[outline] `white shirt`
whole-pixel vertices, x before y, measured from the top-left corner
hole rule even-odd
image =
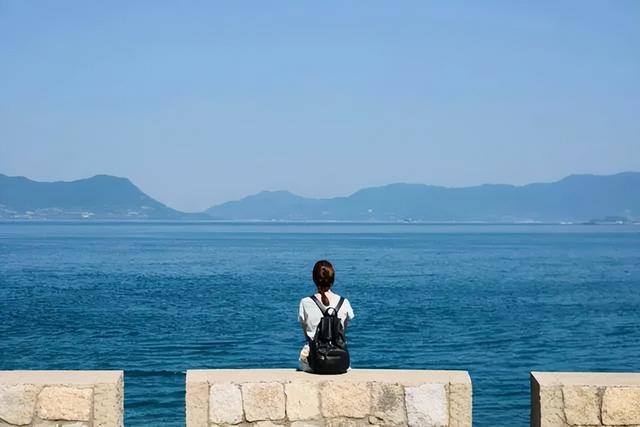
[[[298,320],[303,326],[306,333],[310,338],[314,337],[318,325],[323,316],[323,313],[313,300],[309,297],[305,297],[300,302]],[[355,315],[349,301],[345,298],[338,314],[343,326],[345,325],[345,321],[353,319]],[[329,307],[335,308],[340,300],[340,296],[334,293],[328,295],[330,304]]]

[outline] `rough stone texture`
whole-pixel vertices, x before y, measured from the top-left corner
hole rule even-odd
[[[449,427],[472,427],[472,384],[452,383],[449,386]]]
[[[48,386],[43,388],[38,397],[37,408],[37,413],[39,417],[46,420],[90,421],[92,417],[92,396],[93,392],[91,388],[79,388],[64,386]]]
[[[244,411],[247,421],[274,420],[280,420],[285,418],[285,399],[284,388],[282,384],[275,382],[269,383],[250,383],[242,384],[242,394]]]
[[[562,390],[564,405],[564,410],[566,422],[571,425],[600,425],[600,399],[598,393],[598,388],[593,386],[563,386]]]
[[[4,385],[0,384],[0,419],[12,424],[19,425],[29,424],[32,420],[35,407],[36,399],[39,390],[38,386],[26,384]]]
[[[353,419],[340,417],[338,418],[333,418],[325,421],[325,427],[370,427],[370,423],[369,423],[368,419]]]
[[[404,397],[404,389],[400,384],[374,382],[370,384],[372,404],[371,405],[371,416],[369,420],[370,424],[389,425],[406,425],[407,421]]]
[[[90,427],[90,424],[83,422],[68,422],[52,421],[40,420],[34,424],[34,427]]]
[[[293,382],[284,384],[286,399],[286,413],[287,417],[290,421],[305,420],[309,420],[320,417],[320,408],[319,387],[317,383],[305,382]]]
[[[640,426],[640,373],[626,372],[531,372],[531,427],[601,426],[625,426],[629,427]]]
[[[446,389],[444,384],[423,384],[418,386],[405,388],[405,395],[408,423],[409,426],[429,427],[444,427],[448,426],[449,414]]]
[[[123,427],[124,423],[123,417],[124,411],[123,405],[124,391],[123,379],[122,376],[116,384],[96,384],[94,388],[93,409],[93,427]]]
[[[541,387],[539,392],[540,412],[540,427],[565,427],[566,425],[564,415],[564,405],[562,391],[561,387]]]
[[[0,427],[12,426],[51,427],[123,427],[123,371],[40,371],[12,370],[10,371],[0,371]]]
[[[221,383],[217,384],[211,384],[209,392],[209,420],[214,423],[223,424],[235,424],[243,421],[242,397],[240,387],[235,384],[230,384]],[[189,426],[196,427],[202,425],[197,423]]]
[[[371,396],[367,383],[353,382],[345,382],[329,381],[322,384],[320,388],[321,404],[321,411],[323,416],[327,418],[341,417],[358,418],[363,418],[368,415],[371,405]]]
[[[602,420],[605,425],[640,425],[640,387],[607,387],[604,392],[602,403]]]
[[[188,427],[206,427],[190,419],[190,408],[205,407],[205,402],[189,402],[204,392],[195,384],[204,384],[210,386],[235,387],[236,400],[240,387],[241,409],[236,416],[224,421],[211,417],[211,406],[207,416],[208,427],[269,427],[277,426],[300,427],[351,427],[374,426],[396,427],[412,425],[423,427],[471,427],[471,385],[468,373],[459,371],[354,370],[342,375],[332,376],[315,375],[289,370],[271,370],[267,369],[249,370],[196,370],[187,372],[187,409]],[[223,408],[228,409],[230,405],[225,403]],[[406,416],[408,406],[410,417]]]
[[[186,407],[186,427],[206,427],[209,421],[209,385],[204,382],[186,382],[186,397],[185,401]]]

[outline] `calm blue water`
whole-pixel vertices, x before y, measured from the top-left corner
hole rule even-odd
[[[640,370],[640,226],[332,225],[176,223],[0,223],[0,369],[125,369],[126,379],[126,426],[184,425],[184,371],[191,368],[254,367],[295,367],[302,334],[295,320],[298,300],[314,291],[309,275],[315,259],[332,259],[337,270],[336,291],[349,297],[357,314],[349,333],[354,367],[466,369],[474,382],[474,418],[477,426],[529,425],[529,370]]]

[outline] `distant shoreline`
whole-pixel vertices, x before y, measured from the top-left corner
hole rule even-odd
[[[454,225],[479,226],[598,226],[640,226],[640,222],[636,221],[619,222],[591,221],[576,222],[572,221],[559,221],[555,222],[529,221],[500,222],[482,221],[360,221],[338,220],[214,220],[196,220],[176,219],[172,220],[160,219],[58,219],[36,218],[2,218],[0,223],[18,223],[83,224],[112,224],[119,223],[142,224],[209,224],[232,225],[373,225],[398,225],[405,226],[428,225],[436,226],[441,225],[445,226]]]
[[[640,172],[626,172],[613,175],[570,175],[556,182],[527,184],[522,186],[488,184],[476,186],[456,188],[400,183],[364,188],[346,197],[318,199],[299,196],[287,191],[265,191],[237,200],[216,205],[201,212],[184,212],[171,208],[148,195],[126,178],[102,175],[70,182],[37,182],[24,177],[11,177],[0,174],[0,220],[31,220],[156,221],[187,221],[221,223],[250,223],[407,224],[620,224],[640,222]]]

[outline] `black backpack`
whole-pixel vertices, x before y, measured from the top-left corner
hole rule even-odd
[[[344,297],[341,297],[336,307],[324,307],[314,294],[311,298],[322,312],[323,316],[317,327],[314,338],[309,340],[309,346],[310,350],[308,358],[309,365],[314,373],[323,374],[341,374],[346,372],[350,366],[350,358],[346,341],[345,331],[339,318],[338,313],[344,301]]]

